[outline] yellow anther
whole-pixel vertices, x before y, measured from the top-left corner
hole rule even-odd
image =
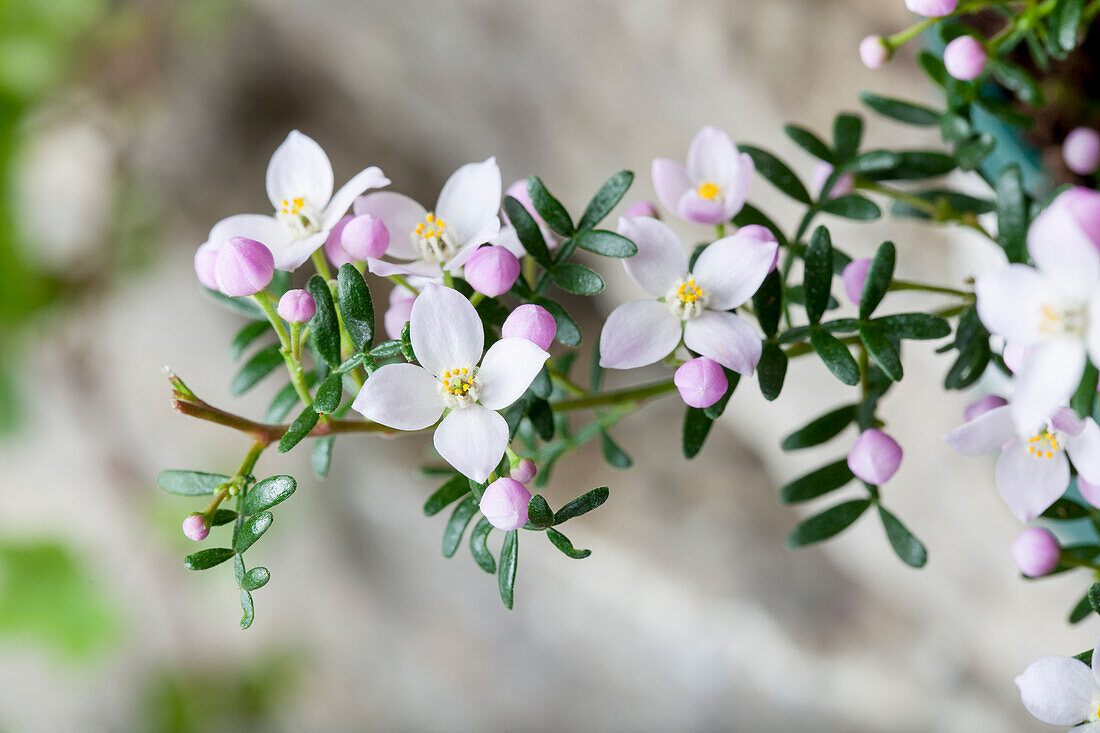
[[[451,377],[451,373],[449,370],[444,373],[444,377],[448,379]]]
[[[426,217],[426,221],[430,224],[434,222],[434,214],[432,213],[428,213]]]
[[[1052,453],[1051,451],[1047,451],[1045,455],[1046,458],[1048,459],[1052,458]]]
[[[716,184],[709,182],[698,185],[697,191],[698,195],[705,199],[712,200],[718,196],[721,190]]]
[[[441,230],[445,228],[445,223],[442,219],[438,219],[435,223],[437,227]]]
[[[461,374],[465,376],[468,372],[467,368],[462,368],[461,370]]]

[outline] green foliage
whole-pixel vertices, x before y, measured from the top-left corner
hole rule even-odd
[[[224,475],[185,470],[163,470],[158,476],[157,481],[160,487],[166,492],[182,496],[201,496],[214,494],[218,487],[228,481],[229,477]]]
[[[309,323],[311,340],[321,356],[330,367],[336,367],[340,362],[340,326],[336,309],[328,283],[319,275],[313,275],[307,283],[307,289],[314,299],[317,310]]]
[[[351,263],[343,264],[338,273],[338,290],[339,308],[345,330],[356,347],[362,351],[369,348],[373,339],[375,320],[375,314],[372,298],[363,276]]]
[[[788,535],[786,543],[791,549],[802,547],[820,542],[835,536],[853,524],[867,509],[871,503],[868,499],[848,501],[832,507],[803,521]]]

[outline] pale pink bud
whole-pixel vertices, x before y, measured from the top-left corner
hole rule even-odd
[[[706,357],[699,357],[683,363],[674,373],[674,382],[684,402],[691,407],[704,408],[713,405],[723,397],[728,388],[728,380],[720,364]]]
[[[1046,575],[1054,570],[1059,565],[1061,550],[1057,540],[1052,533],[1045,529],[1037,527],[1028,527],[1020,533],[1011,546],[1011,554],[1020,571],[1027,577],[1038,577]]]
[[[826,184],[834,169],[832,165],[824,161],[819,161],[812,172],[811,179],[811,185],[816,196],[820,198]],[[855,179],[853,173],[844,173],[837,178],[829,192],[828,198],[833,199],[851,193],[855,184]]]
[[[956,79],[963,81],[970,81],[980,76],[985,67],[988,55],[984,45],[980,41],[969,35],[963,35],[949,42],[944,51],[943,61],[949,74]]]
[[[958,4],[958,0],[906,0],[906,6],[910,11],[926,17],[940,17],[948,15],[952,13],[956,10]]]
[[[1090,175],[1096,172],[1100,166],[1100,134],[1095,130],[1083,127],[1078,127],[1070,132],[1063,143],[1063,157],[1069,169],[1080,175]]]
[[[860,57],[864,65],[870,69],[879,69],[890,59],[891,51],[881,36],[877,35],[872,35],[864,38],[859,45],[859,51]]]
[[[741,227],[736,234],[754,239],[762,243],[769,244],[776,243],[778,240],[772,231],[763,225],[753,224]],[[778,264],[779,252],[777,247],[769,273],[775,270]]]
[[[901,463],[903,454],[902,448],[893,438],[879,430],[871,428],[865,431],[858,437],[847,457],[847,464],[856,477],[872,485],[880,485],[890,480],[896,473]]]
[[[544,350],[548,350],[556,335],[556,324],[551,314],[541,306],[533,304],[525,304],[516,308],[506,319],[502,327],[502,337],[509,338],[514,337],[523,338],[535,344]]]
[[[389,231],[381,219],[367,214],[352,217],[343,229],[340,240],[342,247],[349,256],[358,261],[364,261],[370,258],[379,258],[384,255],[389,245],[390,239]]]
[[[1100,484],[1094,484],[1089,482],[1079,475],[1076,479],[1078,490],[1087,503],[1096,508],[1100,508]]]
[[[509,196],[517,200],[528,212],[538,224],[542,225],[546,224],[534,207],[526,186],[526,179],[521,179],[512,183],[505,191],[505,196]],[[506,213],[503,216],[504,223],[511,224]]]
[[[480,510],[494,527],[507,531],[522,528],[528,520],[528,505],[532,495],[523,484],[512,478],[505,477],[496,480],[486,488],[480,502]]]
[[[467,261],[464,268],[464,277],[474,290],[490,297],[496,297],[509,291],[520,274],[520,263],[514,254],[503,246],[491,245],[478,248]]]
[[[212,290],[218,289],[215,273],[215,269],[218,252],[216,246],[209,241],[199,246],[194,257],[194,268],[199,281],[205,287]]]
[[[332,264],[337,268],[341,267],[344,264],[353,262],[353,258],[345,251],[341,243],[342,235],[344,228],[354,217],[351,215],[345,215],[333,226],[325,243],[324,248],[326,255]]]
[[[235,297],[254,295],[264,290],[271,281],[274,274],[274,259],[270,250],[262,244],[254,240],[242,237],[235,237],[228,240],[219,250],[215,265],[215,277],[220,290],[227,295]]]
[[[286,292],[281,298],[278,304],[278,314],[289,323],[300,324],[310,321],[316,312],[316,304],[311,294],[301,289],[293,289]]]
[[[204,516],[200,513],[193,513],[186,517],[182,524],[182,529],[185,536],[192,541],[203,541],[209,534],[209,527]]]
[[[537,470],[536,464],[530,459],[524,458],[519,461],[515,467],[510,470],[510,477],[517,481],[525,484],[531,481],[536,476]]]
[[[842,279],[846,295],[852,303],[859,305],[866,279],[872,260],[868,258],[854,259],[843,269]]]
[[[1003,398],[996,395],[986,395],[966,407],[964,411],[964,420],[968,422],[972,421],[989,411],[1007,405],[1007,401]]]
[[[648,217],[660,219],[660,215],[658,210],[652,202],[645,200],[639,200],[630,205],[622,215],[627,218],[640,217]]]
[[[384,327],[388,336],[392,339],[400,339],[405,325],[409,321],[416,296],[403,287],[398,287],[391,291],[390,304],[384,315]]]

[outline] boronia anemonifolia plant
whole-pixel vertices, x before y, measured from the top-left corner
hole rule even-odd
[[[1071,53],[1100,9],[1100,0],[905,0],[924,19],[891,37],[868,37],[859,48],[866,65],[876,67],[921,33],[947,45],[942,57],[921,50],[918,63],[945,96],[939,109],[866,92],[862,101],[878,114],[908,125],[940,128],[945,150],[863,149],[861,116],[838,114],[829,140],[797,124],[784,127],[788,138],[818,161],[809,187],[776,155],[707,126],[689,143],[686,160],[654,159],[651,179],[664,210],[639,200],[611,218],[635,178],[628,170],[611,175],[577,217],[535,175],[505,190],[495,158],[460,166],[428,206],[393,191],[381,170],[370,166],[335,191],[331,162],[316,141],[294,130],[275,152],[265,182],[274,215],[236,215],[218,222],[194,257],[197,277],[211,297],[248,319],[229,349],[234,360],[251,350],[230,385],[240,395],[277,372],[285,382],[259,421],[210,405],[170,372],[174,409],[250,438],[239,466],[231,474],[170,469],[158,477],[164,491],[208,502],[182,522],[187,538],[219,540],[184,560],[195,571],[232,561],[247,629],[254,619],[253,594],[271,579],[267,567],[247,565],[245,555],[273,524],[273,509],[299,485],[291,475],[256,476],[261,454],[309,445],[315,477],[325,478],[337,443],[403,432],[430,433],[439,461],[421,469],[440,483],[423,508],[429,517],[453,506],[443,531],[443,555],[454,556],[465,536],[474,562],[497,579],[503,605],[512,608],[520,539],[542,534],[569,559],[588,558],[563,531],[563,525],[607,502],[609,487],[594,487],[554,510],[540,493],[557,462],[595,440],[608,464],[626,470],[633,461],[611,436],[612,427],[653,399],[678,397],[685,405],[681,436],[685,459],[696,457],[716,421],[752,380],[769,401],[781,394],[790,359],[815,358],[838,379],[837,408],[811,419],[781,441],[790,452],[835,440],[840,457],[781,488],[778,499],[789,504],[821,500],[820,510],[794,527],[786,543],[796,549],[833,537],[865,516],[874,517],[900,561],[917,569],[926,563],[927,549],[888,507],[883,488],[901,467],[902,451],[879,415],[879,404],[904,375],[902,357],[910,340],[934,340],[943,354],[946,390],[1009,383],[1008,394],[981,394],[945,441],[963,454],[1000,453],[991,481],[1026,528],[1011,550],[1024,576],[1035,577],[1083,568],[1100,578],[1100,452],[1096,365],[1100,363],[1100,195],[1091,186],[1029,191],[1019,166],[994,156],[1000,144],[988,121],[1021,131],[1044,102],[1042,87],[1018,62],[1022,56],[1039,69]],[[877,221],[885,201],[894,216],[965,227],[1002,255],[1004,265],[957,284],[927,284],[894,277],[898,247],[885,241],[870,259],[851,259],[829,231],[828,220]],[[1100,732],[1100,686],[1085,654],[1038,660],[1018,680],[1027,710],[1049,722]],[[564,293],[593,297],[605,288],[598,266],[624,269],[637,286],[637,298],[619,304],[602,324],[591,365],[576,364],[582,329],[558,299]],[[794,227],[785,227],[745,200],[757,175],[806,208]],[[1080,129],[1065,144],[1070,169],[1092,176],[1100,163],[1100,136]],[[667,369],[665,378],[625,389],[604,389],[604,372],[654,365]],[[887,297],[898,290],[927,293],[927,312],[894,312]],[[997,14],[1003,29],[982,39],[960,20],[978,10]],[[982,195],[961,194],[939,179],[962,170],[986,185]],[[1093,583],[1069,616],[1074,624],[1100,608],[1100,583]],[[697,226],[687,245],[661,217]],[[838,489],[856,483],[859,498],[832,499]],[[388,289],[380,328],[374,302]],[[496,554],[489,546],[494,531],[504,536]],[[856,315],[834,315],[848,300]],[[1006,379],[981,380],[992,369]]]

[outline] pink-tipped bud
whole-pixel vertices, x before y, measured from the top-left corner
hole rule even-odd
[[[281,298],[278,304],[278,314],[289,323],[296,324],[306,323],[312,319],[316,311],[315,300],[309,292],[301,289],[293,289],[286,292]]]
[[[193,513],[186,517],[182,524],[183,534],[189,539],[196,542],[204,540],[209,534],[209,527],[204,516],[200,513]]]
[[[515,480],[525,484],[533,480],[537,472],[537,465],[530,459],[525,458],[520,460],[510,472],[510,477]]]
[[[873,70],[881,68],[891,57],[891,51],[882,36],[876,35],[872,35],[864,38],[859,45],[859,54],[863,64],[868,68]]]
[[[946,16],[954,12],[958,5],[958,0],[906,0],[906,6],[912,12],[930,18]]]
[[[1100,166],[1100,133],[1090,128],[1078,127],[1070,132],[1065,139],[1063,146],[1063,157],[1070,170],[1080,175],[1090,175],[1096,172]]]
[[[509,291],[520,274],[520,263],[514,254],[503,246],[491,245],[478,248],[467,261],[464,268],[464,277],[474,290],[490,297],[496,297]]]
[[[344,264],[354,262],[353,258],[345,251],[341,243],[343,231],[346,226],[354,217],[351,215],[347,215],[338,220],[330,231],[329,235],[324,245],[325,252],[328,259],[337,269]]]
[[[755,224],[751,224],[742,227],[737,230],[737,235],[753,239],[765,244],[774,244],[778,241],[774,233],[768,228],[762,225]],[[775,270],[778,264],[779,252],[777,248],[770,267],[769,273]]]
[[[895,475],[901,463],[903,454],[901,446],[890,436],[877,429],[868,429],[858,437],[847,457],[847,464],[856,477],[872,485],[880,485],[886,483]]]
[[[218,251],[215,245],[209,241],[199,246],[194,257],[194,267],[198,279],[203,286],[212,290],[218,290],[215,270]]]
[[[274,273],[274,259],[270,250],[262,244],[254,240],[242,237],[233,237],[223,244],[218,253],[215,265],[215,274],[218,287],[224,294],[235,297],[254,295],[264,290],[272,280]]]
[[[862,258],[851,261],[843,270],[842,279],[846,295],[853,304],[858,305],[860,302],[867,275],[872,261],[868,258]]]
[[[1096,508],[1100,508],[1100,484],[1094,484],[1089,482],[1079,475],[1076,478],[1077,487],[1081,495],[1087,503]]]
[[[706,357],[699,357],[683,363],[674,373],[674,382],[684,402],[691,407],[700,408],[708,407],[719,401],[725,394],[728,388],[728,380],[720,364]]]
[[[526,179],[521,179],[512,183],[505,191],[505,196],[509,196],[517,200],[528,212],[538,224],[544,225],[544,221],[535,209],[533,203],[527,190]],[[504,223],[511,224],[505,212],[503,217]]]
[[[1011,547],[1011,554],[1020,571],[1027,577],[1038,577],[1046,575],[1054,570],[1059,565],[1061,550],[1057,540],[1052,533],[1045,529],[1037,527],[1028,527],[1016,538]]]
[[[985,46],[980,40],[968,35],[964,35],[950,41],[945,48],[943,58],[945,66],[949,74],[956,79],[963,81],[970,81],[979,77],[985,68],[988,56]]]
[[[368,214],[352,217],[343,229],[340,240],[342,247],[351,258],[358,261],[364,261],[370,258],[380,258],[385,254],[390,242],[390,234],[382,220]]]
[[[509,531],[523,527],[528,519],[528,505],[532,495],[523,484],[512,478],[505,477],[496,480],[486,488],[480,502],[480,510],[493,526],[502,530]]]
[[[507,338],[517,337],[530,341],[544,350],[548,350],[556,335],[556,324],[552,315],[544,307],[534,304],[525,304],[516,308],[506,319],[502,327],[502,337]]]
[[[648,217],[660,219],[660,215],[658,210],[652,202],[645,200],[639,200],[630,205],[622,215],[627,218],[640,217]]]
[[[416,298],[415,294],[411,293],[403,287],[399,286],[393,289],[390,294],[390,304],[384,315],[384,327],[390,339],[400,339],[405,325],[410,320],[412,308]]]
[[[1007,401],[1003,398],[996,395],[986,395],[967,406],[964,411],[964,420],[968,422],[972,421],[989,411],[1007,405]]]
[[[835,169],[832,165],[823,161],[819,161],[812,172],[811,183],[815,195],[820,198],[827,182]],[[844,173],[837,178],[828,194],[829,199],[836,198],[851,193],[855,184],[855,179],[853,173]]]

